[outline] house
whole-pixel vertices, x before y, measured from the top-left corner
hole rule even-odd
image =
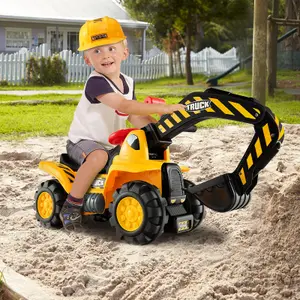
[[[127,37],[130,53],[144,57],[145,52],[146,34],[148,23],[132,20],[122,6],[121,6],[114,0],[38,0],[10,0],[1,5],[0,16],[0,53],[10,53],[15,52],[24,47],[29,49],[44,43],[48,44],[53,52],[59,52],[66,49],[76,52],[79,44],[78,39],[80,26],[87,20],[99,18],[105,16],[113,17],[119,21]]]

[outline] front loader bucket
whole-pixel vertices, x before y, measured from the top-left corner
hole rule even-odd
[[[239,195],[236,191],[232,180],[230,174],[225,174],[200,184],[191,187],[187,189],[187,192],[192,194],[201,201],[204,205],[213,210],[220,212],[225,212],[234,210],[245,207],[249,202],[251,198],[250,194],[245,194]]]

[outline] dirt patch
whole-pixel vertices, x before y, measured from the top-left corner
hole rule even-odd
[[[300,90],[300,79],[294,80],[290,80],[290,79],[288,80],[278,80],[277,83],[277,88],[293,88],[297,89],[298,87]]]
[[[60,153],[64,152],[66,138],[44,138],[30,139],[23,142],[0,142],[0,178],[1,182],[0,197],[0,243],[2,260],[17,272],[34,280],[52,292],[54,300],[68,299],[73,300],[169,300],[173,299],[204,300],[265,300],[300,299],[300,276],[299,241],[300,225],[299,221],[300,205],[299,195],[300,177],[300,125],[286,125],[286,136],[281,150],[260,174],[258,184],[253,192],[251,201],[247,208],[223,214],[207,210],[207,215],[202,225],[193,232],[180,235],[164,234],[155,242],[146,246],[131,245],[117,239],[113,230],[108,223],[100,223],[88,219],[82,232],[67,233],[63,230],[53,230],[38,226],[32,206],[34,193],[40,182],[51,178],[36,167],[39,160],[58,160]],[[200,182],[234,170],[251,140],[254,132],[252,127],[229,126],[219,129],[201,129],[194,133],[183,133],[173,141],[171,157],[173,161],[190,166],[191,170],[185,177],[194,182]]]

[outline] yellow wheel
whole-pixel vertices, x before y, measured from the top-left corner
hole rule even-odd
[[[43,225],[51,227],[58,227],[63,226],[59,218],[59,213],[67,195],[63,188],[57,180],[49,180],[42,183],[39,187],[35,194],[35,203],[34,208],[36,211],[36,219]]]
[[[112,226],[116,228],[117,235],[139,244],[147,244],[153,241],[163,233],[164,226],[167,222],[166,207],[167,204],[165,199],[161,197],[158,189],[154,186],[142,181],[133,181],[123,185],[122,187],[115,192],[113,196],[114,200],[111,204],[109,210],[111,214],[110,222]]]
[[[46,219],[50,218],[53,213],[53,209],[54,205],[53,200],[51,196],[48,192],[43,192],[38,196],[37,201],[37,211],[42,218],[45,219]]]
[[[138,229],[141,225],[143,221],[144,217],[143,209],[142,206],[135,198],[131,197],[124,197],[119,203],[117,207],[117,211],[116,212],[118,221],[121,227],[125,230],[131,232],[129,231],[134,231]]]

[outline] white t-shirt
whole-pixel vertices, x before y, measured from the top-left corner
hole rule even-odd
[[[91,97],[87,92],[87,90],[97,91],[95,97],[110,92],[115,92],[123,96],[128,100],[132,100],[135,99],[134,90],[134,84],[133,79],[123,74],[119,77],[122,79],[124,87],[124,94],[119,90],[112,81],[103,75],[93,71],[86,82],[82,96],[75,111],[73,120],[70,127],[68,137],[71,142],[76,143],[83,139],[88,140],[92,140],[100,143],[108,149],[115,147],[108,142],[110,134],[120,129],[126,128],[126,122],[128,115],[117,111],[95,99],[94,96]],[[103,89],[100,88],[102,84]],[[95,84],[97,85],[95,90]]]

